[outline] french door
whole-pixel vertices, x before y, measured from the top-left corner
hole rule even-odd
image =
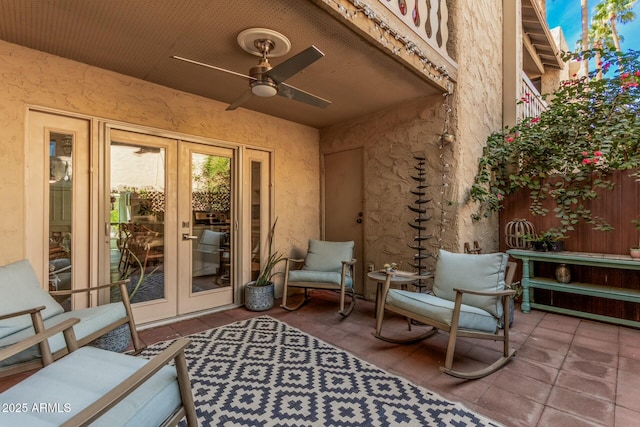
[[[141,131],[135,127],[33,110],[29,115],[29,139],[27,150],[27,236],[26,253],[45,289],[59,290],[81,288],[127,279],[136,321],[141,324],[241,302],[241,284],[254,278],[265,255],[267,234],[273,219],[272,154],[268,151],[209,141],[189,141],[160,132]],[[104,291],[91,300],[81,293],[60,302],[68,309],[78,309],[119,299],[118,291]]]
[[[112,279],[127,278],[136,321],[143,323],[230,304],[234,298],[235,218],[234,177],[235,150],[111,128],[108,133],[110,142],[110,273]]]

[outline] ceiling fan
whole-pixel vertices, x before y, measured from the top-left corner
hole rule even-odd
[[[251,28],[241,32],[237,37],[238,44],[246,51],[260,57],[259,64],[251,68],[248,75],[243,74],[190,59],[174,55],[172,58],[194,64],[235,75],[249,80],[249,89],[228,106],[226,110],[234,110],[246,102],[254,95],[262,97],[271,97],[277,94],[287,98],[321,108],[327,107],[332,102],[287,84],[283,82],[324,56],[322,52],[313,45],[278,65],[272,66],[269,62],[269,58],[281,56],[289,52],[291,46],[290,42],[284,35],[272,30],[261,28]]]

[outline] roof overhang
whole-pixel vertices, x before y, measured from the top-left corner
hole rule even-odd
[[[521,13],[522,13],[523,43],[525,49],[538,71],[536,74],[543,74],[547,68],[556,69],[562,69],[564,64],[560,56],[559,50],[553,38],[542,12],[534,0],[522,0]]]

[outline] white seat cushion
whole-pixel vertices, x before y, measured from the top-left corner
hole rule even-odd
[[[306,270],[291,270],[289,273],[289,282],[290,286],[296,286],[294,282],[317,283],[332,283],[337,285],[341,285],[341,273],[335,272],[314,271]],[[353,281],[351,277],[345,277],[345,288],[351,288]]]
[[[25,405],[27,412],[13,412],[1,413],[0,424],[4,425],[38,427],[43,426],[58,426],[98,399],[148,362],[144,359],[89,347],[83,347],[37,372],[0,395],[0,401],[8,403],[19,403]],[[165,366],[139,388],[97,420],[92,426],[133,426],[158,426],[181,405],[181,401],[175,368],[171,366]]]
[[[453,312],[454,306],[454,302],[447,300],[428,294],[414,292],[396,289],[390,289],[387,295],[386,304],[406,310],[419,315],[445,324],[451,326]],[[462,329],[481,331],[495,333],[497,328],[497,320],[493,315],[482,309],[462,304],[458,327]]]

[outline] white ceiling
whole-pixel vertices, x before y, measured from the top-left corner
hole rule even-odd
[[[265,99],[254,97],[242,107],[318,128],[342,122],[393,106],[412,99],[433,94],[436,90],[424,80],[321,9],[310,0],[0,0],[0,39],[226,103],[230,103],[248,89],[248,81],[240,77],[172,59],[174,54],[245,74],[258,62],[258,58],[242,50],[235,39],[242,30],[254,27],[268,28],[282,33],[291,41],[292,49],[287,55],[271,60],[274,66],[312,45],[318,47],[326,56],[289,79],[286,83],[333,102],[327,109],[321,109],[277,96]]]

